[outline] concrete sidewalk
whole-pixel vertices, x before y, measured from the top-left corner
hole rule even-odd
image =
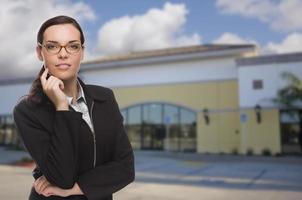
[[[224,155],[207,155],[183,153],[149,152],[140,151],[136,153],[136,181],[128,188],[117,193],[118,199],[142,199],[147,200],[155,199],[159,200],[164,199],[171,199],[176,200],[184,199],[221,200],[236,199],[253,200],[266,200],[270,199],[279,200],[295,200],[302,199],[302,157],[266,157],[256,156],[252,157]]]
[[[136,181],[122,190],[114,194],[114,199],[125,200],[192,200],[226,200],[230,199],[259,200],[295,200],[302,199],[302,157],[256,157],[234,156],[206,155],[183,153],[172,153],[148,151],[135,151],[136,173]],[[31,169],[7,166],[0,166],[0,199],[11,200],[26,199],[33,180],[31,176]]]

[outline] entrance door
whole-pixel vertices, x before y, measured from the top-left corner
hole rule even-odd
[[[280,113],[281,137],[282,153],[287,154],[300,154],[302,153],[301,144],[301,127],[299,112],[297,111],[290,111],[292,112],[286,111],[281,111]]]
[[[142,127],[142,149],[161,150],[163,150],[163,139],[165,136],[165,129],[163,125],[155,124],[143,124]]]

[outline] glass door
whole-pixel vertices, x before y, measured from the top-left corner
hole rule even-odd
[[[281,111],[280,114],[280,119],[281,135],[281,139],[282,153],[287,154],[300,154],[302,153],[301,149],[302,145],[301,146],[302,139],[301,124],[300,120],[299,113],[298,111]]]
[[[157,150],[162,150],[163,148],[163,139],[165,136],[165,130],[163,125],[151,124],[143,124],[142,127],[142,149]]]

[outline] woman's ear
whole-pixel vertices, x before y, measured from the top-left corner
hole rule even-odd
[[[43,61],[42,48],[38,46],[36,48],[36,52],[37,56],[40,61]]]

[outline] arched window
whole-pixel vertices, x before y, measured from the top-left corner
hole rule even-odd
[[[196,113],[193,111],[187,108],[172,104],[155,102],[153,103],[144,103],[135,105],[122,109],[121,112],[124,118],[124,124],[127,130],[128,136],[134,149],[152,149],[157,150],[180,151],[196,151]]]

